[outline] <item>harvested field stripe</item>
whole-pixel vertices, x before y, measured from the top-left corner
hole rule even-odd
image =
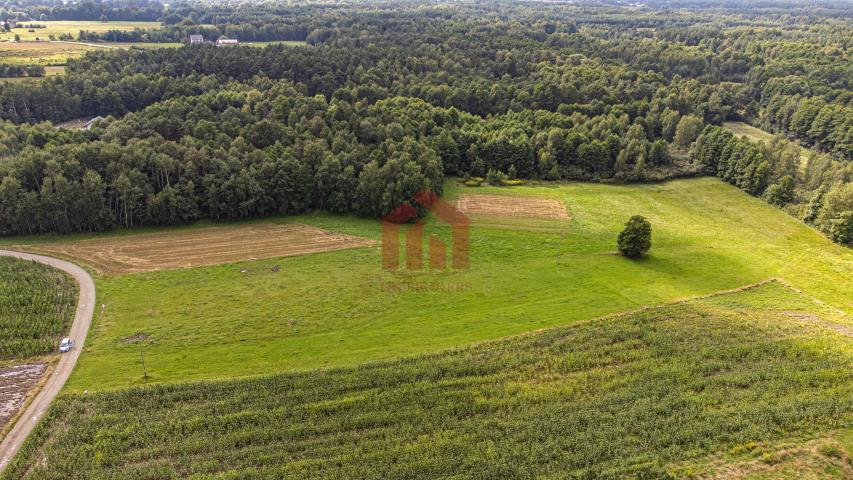
[[[35,250],[77,258],[104,274],[119,274],[144,272],[178,268],[187,268],[250,260],[303,255],[343,249],[364,247],[376,244],[373,240],[329,231],[316,227],[299,223],[282,224],[242,225],[219,227],[210,227],[172,232],[150,233],[120,237],[104,237],[60,244],[47,244],[38,246]]]
[[[565,220],[570,218],[564,206],[559,200],[526,196],[518,196],[483,194],[463,194],[457,201],[457,209],[468,215],[480,215],[502,217],[515,217],[538,218]]]

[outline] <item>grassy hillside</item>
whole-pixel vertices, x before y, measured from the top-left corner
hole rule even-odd
[[[58,346],[59,338],[68,331],[73,317],[77,298],[77,284],[67,275],[61,271],[39,263],[6,257],[0,257],[0,360],[20,359],[51,352]]]
[[[834,312],[776,282],[743,291],[436,354],[349,368],[280,375],[249,380],[159,386],[61,397],[3,477],[8,479],[113,478],[459,478],[658,478],[720,472],[729,463],[755,478],[797,478],[805,465],[821,465],[814,478],[845,478],[850,472],[848,431],[842,430],[853,422],[853,349],[848,332],[835,323]]]
[[[849,293],[853,287],[853,254],[777,209],[718,180],[705,178],[650,185],[620,186],[573,184],[505,189],[466,188],[448,185],[448,199],[462,191],[545,196],[562,200],[571,214],[561,241],[559,227],[530,229],[527,224],[472,229],[470,269],[461,272],[413,273],[382,271],[378,247],[192,269],[97,278],[99,302],[107,305],[103,315],[97,313],[86,349],[67,387],[73,391],[122,387],[144,382],[139,352],[144,352],[149,382],[222,378],[342,365],[425,352],[574,322],[612,313],[738,287],[776,276],[849,314],[853,311]],[[653,224],[653,246],[649,257],[636,262],[614,255],[616,235],[631,214],[644,214]],[[296,220],[352,234],[379,239],[378,222],[313,214]],[[434,221],[427,228],[447,238],[448,232]],[[561,252],[560,264],[555,263],[558,244]]]

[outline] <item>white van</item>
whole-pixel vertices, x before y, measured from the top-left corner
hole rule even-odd
[[[64,353],[69,351],[73,348],[74,343],[70,338],[66,337],[61,340],[61,342],[59,348],[60,353]]]

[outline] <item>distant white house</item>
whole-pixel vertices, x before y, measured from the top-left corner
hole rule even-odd
[[[202,44],[204,43],[204,39],[202,35],[198,34],[193,34],[189,36],[190,42],[190,44]]]
[[[224,38],[217,40],[216,45],[219,46],[229,46],[238,45],[238,42],[239,43],[237,39],[231,39]]]

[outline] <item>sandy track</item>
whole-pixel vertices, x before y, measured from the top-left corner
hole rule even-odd
[[[0,444],[0,473],[8,465],[24,441],[43,415],[68,378],[80,355],[91,323],[95,305],[95,285],[93,279],[85,270],[78,266],[65,261],[49,257],[11,251],[0,250],[0,256],[8,256],[41,262],[62,270],[70,274],[79,284],[79,294],[77,308],[69,336],[75,343],[74,349],[62,356],[41,390],[35,397]]]

